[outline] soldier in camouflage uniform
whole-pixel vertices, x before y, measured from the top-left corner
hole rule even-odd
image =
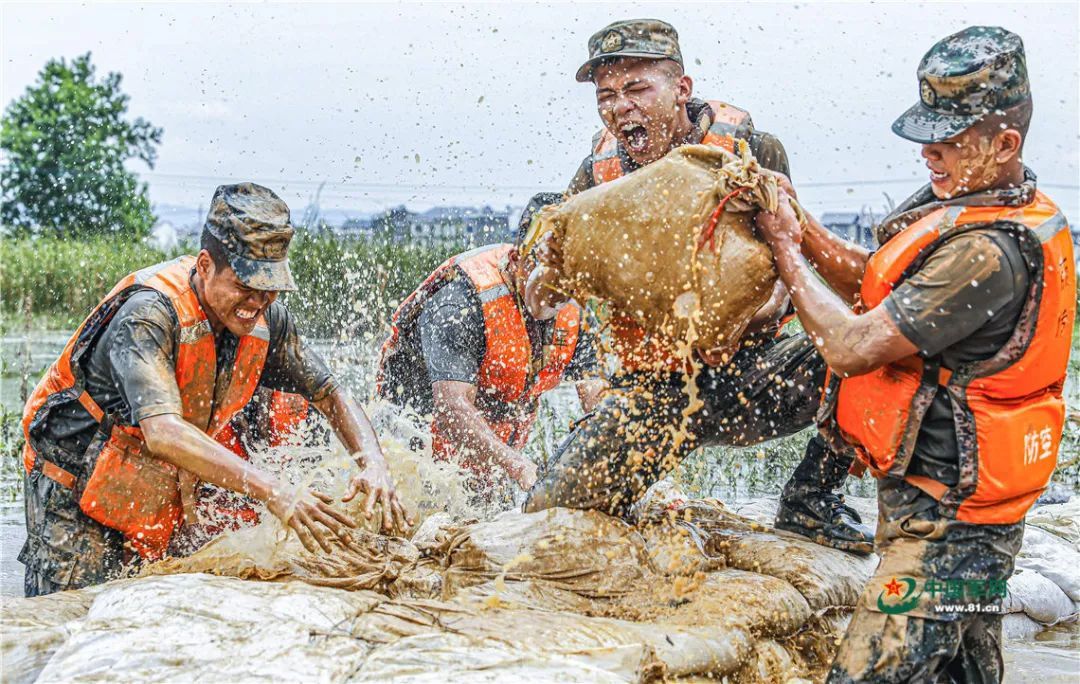
[[[684,419],[689,402],[682,371],[623,369],[610,378],[612,389],[559,448],[555,465],[532,491],[526,510],[537,510],[553,506],[596,508],[624,516],[632,502],[698,447],[713,445],[745,446],[788,435],[812,425],[825,379],[825,363],[805,334],[776,334],[789,303],[780,286],[771,301],[759,311],[730,361],[708,358],[696,378],[703,407]],[[748,113],[729,104],[693,98],[674,27],[660,20],[639,19],[614,22],[589,38],[589,58],[577,72],[577,80],[596,84],[598,109],[605,127],[569,185],[571,195],[638,169],[683,144],[731,145],[742,139],[763,167],[786,175],[790,173],[786,152],[777,137],[755,128]],[[829,452],[816,435],[783,491],[776,527],[809,537],[818,543],[858,553],[871,553],[873,535],[839,493],[851,462],[849,456]]]
[[[878,570],[864,591],[829,673],[829,682],[996,682],[1002,680],[1001,601],[1023,537],[1023,517],[1050,480],[1065,405],[1061,394],[1075,314],[1075,269],[1067,222],[1020,159],[1032,111],[1024,50],[1019,37],[999,27],[971,27],[937,42],[924,57],[918,69],[921,100],[893,123],[894,133],[922,145],[931,181],[888,216],[878,229],[879,250],[873,254],[830,235],[810,216],[802,226],[788,203],[789,184],[776,214],[759,214],[757,226],[773,250],[777,266],[805,326],[838,379],[831,383],[821,412],[822,432],[835,450],[851,448],[879,480]]]
[[[18,558],[25,566],[25,595],[35,596],[97,584],[124,575],[127,564],[192,550],[178,545],[189,529],[200,527],[195,502],[199,480],[261,500],[311,550],[330,549],[332,535],[343,535],[357,523],[331,505],[331,498],[306,486],[295,487],[243,460],[213,439],[259,388],[299,394],[327,418],[335,434],[359,464],[344,500],[361,495],[368,515],[377,502],[382,505],[385,529],[408,524],[379,444],[363,410],[335,380],[318,354],[303,343],[291,314],[276,294],[296,289],[286,256],[293,233],[288,206],[269,189],[250,183],[220,186],[211,202],[198,255],[147,267],[127,277],[94,309],[34,391],[24,410],[26,542]],[[184,507],[180,525],[174,512],[180,499]],[[169,526],[151,548],[147,539]]]

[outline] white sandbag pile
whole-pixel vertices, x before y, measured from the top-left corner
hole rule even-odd
[[[874,562],[776,536],[769,529],[731,514],[713,501],[647,507],[646,522],[636,528],[598,513],[558,509],[533,514],[507,513],[483,523],[453,524],[444,518],[429,519],[412,542],[359,535],[348,562],[316,560],[291,541],[270,552],[243,552],[252,534],[226,536],[185,561],[173,561],[150,570],[182,573],[118,581],[97,589],[6,603],[2,625],[5,681],[161,681],[285,679],[296,681],[551,681],[651,681],[674,677],[728,675],[747,682],[821,676],[835,646],[837,620],[855,603],[847,584],[862,585]],[[664,548],[710,557],[704,563],[657,563],[655,551],[665,529],[671,539]],[[784,547],[780,555],[768,551],[771,544]]]
[[[1016,571],[1008,581],[1008,596],[1005,606],[1008,613],[1003,620],[1003,634],[1009,639],[1030,639],[1044,629],[1058,624],[1075,622],[1080,614],[1080,498],[1074,497],[1067,502],[1036,507],[1027,517],[1023,544],[1016,560]]]

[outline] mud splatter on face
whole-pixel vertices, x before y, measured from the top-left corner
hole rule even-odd
[[[977,192],[995,186],[1002,173],[1002,167],[998,160],[993,138],[988,138],[970,130],[950,140],[924,146],[923,156],[927,158],[933,192],[940,199],[948,199]]]

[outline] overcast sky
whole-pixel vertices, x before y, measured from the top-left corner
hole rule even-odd
[[[574,82],[573,73],[586,56],[587,36],[613,20],[638,16],[660,17],[676,25],[696,94],[749,109],[758,127],[778,135],[786,146],[801,199],[815,211],[883,205],[886,192],[897,202],[927,180],[916,146],[891,134],[890,122],[917,99],[916,65],[933,42],[972,23],[1001,25],[1021,35],[1026,45],[1036,113],[1025,155],[1046,188],[1074,219],[1080,219],[1078,191],[1078,3],[1041,4],[683,3],[668,4],[176,4],[10,3],[2,5],[2,98],[5,106],[33,82],[46,59],[91,52],[99,71],[121,71],[132,112],[165,129],[156,169],[133,165],[148,182],[154,202],[205,207],[217,183],[253,179],[277,190],[298,214],[323,181],[322,206],[370,211],[403,203],[419,209],[436,204],[520,205],[536,190],[562,190],[584,155],[599,124],[592,87]]]

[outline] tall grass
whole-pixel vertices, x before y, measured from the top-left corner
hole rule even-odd
[[[50,237],[28,238],[5,238],[0,241],[0,300],[5,319],[27,313],[50,320],[65,327],[73,327],[92,309],[117,281],[133,270],[173,257],[143,243],[98,237],[81,240],[67,240]]]
[[[458,245],[401,244],[358,238],[343,238],[326,233],[314,234],[298,233],[290,250],[291,267],[300,290],[284,297],[307,335],[323,337],[376,331],[395,306],[442,260],[463,248]],[[75,241],[48,237],[27,238],[0,238],[0,307],[8,329],[23,327],[21,322],[28,313],[39,330],[44,325],[62,330],[73,329],[120,278],[135,270],[194,250],[161,251],[143,243],[97,237]]]
[[[285,302],[306,334],[321,337],[338,338],[372,334],[381,329],[397,305],[422,282],[431,271],[448,257],[463,250],[464,246],[457,244],[394,243],[386,240],[302,234],[298,236],[290,250],[291,267],[299,289],[285,296]]]

